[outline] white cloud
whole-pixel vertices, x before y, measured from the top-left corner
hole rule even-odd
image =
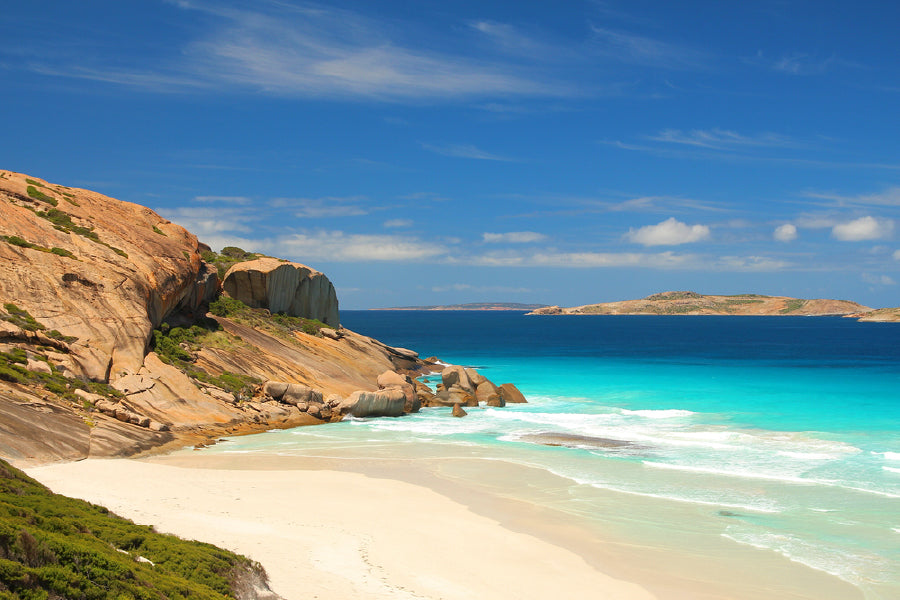
[[[693,49],[686,47],[627,32],[593,26],[592,30],[595,44],[594,49],[602,54],[623,62],[628,63],[660,68],[679,69],[693,69],[704,68],[707,60],[705,55]]]
[[[413,226],[414,222],[409,219],[392,219],[384,222],[383,225],[386,228],[407,228]]]
[[[873,285],[888,286],[892,285],[896,285],[896,281],[891,277],[887,275],[875,275],[868,273],[863,273],[860,278],[865,282]]]
[[[792,224],[784,224],[777,227],[774,232],[774,238],[778,241],[785,242],[789,242],[797,239],[798,235],[796,226]]]
[[[753,136],[748,136],[729,130],[715,128],[708,130],[699,130],[683,131],[675,129],[665,129],[658,134],[649,138],[654,141],[686,145],[714,149],[734,149],[744,147],[792,147],[798,144],[786,136],[773,133],[764,133]]]
[[[432,292],[443,293],[451,291],[467,291],[485,293],[485,292],[498,293],[528,293],[534,291],[524,287],[496,286],[474,286],[470,284],[462,284],[458,283],[444,286],[433,286],[431,289]]]
[[[164,208],[157,209],[157,212],[191,232],[203,240],[212,235],[230,232],[249,232],[253,229],[247,224],[255,219],[246,209],[218,207],[214,210],[207,208],[179,207],[174,209]]]
[[[525,231],[519,232],[495,233],[483,232],[483,242],[488,243],[532,243],[545,240],[546,236],[537,232]]]
[[[626,234],[626,238],[633,242],[646,246],[669,245],[677,245],[702,241],[710,237],[709,227],[704,225],[688,225],[672,217],[656,225],[645,226],[636,230],[632,229]]]
[[[896,260],[900,261],[900,248],[893,253],[893,257],[895,261]]]
[[[852,221],[835,225],[832,229],[832,233],[833,237],[841,241],[865,241],[883,239],[890,237],[894,228],[894,222],[890,219],[881,219],[870,216],[865,216]]]
[[[369,214],[371,209],[359,204],[366,199],[362,196],[345,197],[299,198],[276,198],[269,203],[275,207],[296,209],[295,216],[302,218],[327,218],[361,216]]]
[[[422,147],[427,150],[444,156],[460,158],[466,158],[480,160],[486,160],[506,162],[514,162],[515,159],[487,152],[478,148],[473,145],[461,144],[441,145],[443,146],[422,143]]]
[[[427,50],[422,44],[405,45],[396,33],[394,24],[366,17],[359,13],[323,5],[289,5],[285,3],[257,4],[254,10],[222,8],[217,4],[190,3],[181,7],[204,11],[220,18],[220,27],[206,38],[190,45],[185,52],[194,62],[193,69],[207,77],[273,93],[298,96],[366,96],[389,100],[417,98],[454,98],[484,95],[523,95],[552,96],[561,94],[560,87],[532,80],[518,66],[501,61],[475,60],[461,54]]]
[[[832,200],[839,206],[900,206],[900,186],[893,186],[880,193],[870,194],[862,194],[854,196],[847,196],[833,193],[811,192],[804,194],[807,197],[826,200]]]
[[[479,266],[502,267],[545,267],[568,268],[609,268],[622,267],[665,268],[688,268],[697,264],[696,256],[690,255],[680,255],[669,252],[651,254],[639,253],[610,253],[580,252],[570,253],[548,250],[528,253],[512,251],[484,253],[486,254],[458,259],[451,261]]]
[[[788,262],[764,256],[748,256],[744,257],[736,256],[724,256],[719,259],[719,263],[714,268],[725,271],[776,271],[784,269],[792,265]]]
[[[387,235],[351,234],[340,231],[323,231],[312,234],[296,234],[276,239],[272,245],[283,253],[298,257],[302,261],[313,259],[321,261],[346,262],[392,261],[403,262],[410,262],[436,258],[446,253],[447,249],[442,245],[425,242],[409,236]]]
[[[250,198],[242,196],[198,196],[193,199],[195,202],[208,203],[220,203],[244,205],[251,202]]]

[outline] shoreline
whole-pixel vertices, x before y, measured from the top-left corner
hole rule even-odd
[[[268,468],[218,469],[203,457],[190,458],[191,467],[177,465],[183,458],[165,461],[158,457],[150,460],[117,459],[85,461],[28,468],[27,473],[56,492],[104,505],[119,515],[139,523],[154,525],[159,531],[208,542],[233,550],[261,563],[268,572],[272,590],[287,600],[316,597],[322,600],[350,598],[547,598],[558,594],[578,598],[587,590],[606,598],[625,600],[651,600],[658,597],[636,584],[611,577],[589,565],[579,554],[536,536],[513,530],[428,487],[348,471]]]
[[[749,563],[766,566],[766,576],[745,567],[743,561],[713,573],[689,551],[669,553],[624,536],[614,527],[585,527],[585,521],[531,498],[516,497],[484,483],[480,487],[467,477],[474,468],[487,477],[526,481],[540,493],[555,483],[498,460],[486,466],[446,457],[408,460],[317,458],[260,454],[217,454],[189,450],[141,459],[92,460],[30,469],[28,473],[55,491],[103,504],[122,516],[169,532],[226,547],[260,562],[268,570],[273,590],[288,600],[295,597],[342,598],[544,598],[560,594],[583,598],[586,588],[620,600],[667,599],[862,599],[859,589],[825,574],[746,547],[738,550]],[[609,511],[621,511],[626,498],[612,498]]]

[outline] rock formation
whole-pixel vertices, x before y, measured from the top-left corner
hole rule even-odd
[[[415,351],[390,346],[340,327],[335,289],[324,275],[304,265],[263,257],[232,265],[223,284],[230,297],[223,297],[216,268],[201,259],[214,254],[193,235],[146,208],[87,191],[57,185],[9,171],[0,171],[0,455],[21,464],[92,457],[129,456],[167,445],[203,444],[219,436],[333,421],[346,417],[399,416],[427,406],[486,403],[497,407],[512,399],[472,369],[448,367],[444,388],[435,393],[413,377],[432,371],[437,361],[423,362]]]
[[[339,327],[338,301],[334,287],[325,275],[304,265],[267,257],[233,265],[225,275],[223,285],[225,292],[234,298],[253,308],[266,308],[271,312],[318,320],[333,327]]]
[[[65,187],[9,171],[0,171],[0,455],[20,462],[130,455],[163,445],[200,442],[224,434],[331,421],[341,400],[356,390],[376,392],[378,376],[388,370],[415,370],[421,363],[415,354],[342,329],[319,334],[263,327],[237,317],[202,321],[208,303],[221,292],[217,272],[202,261],[201,254],[208,249],[195,236],[146,208],[84,190]],[[262,299],[271,309],[305,315],[339,328],[334,288],[323,275],[307,267],[274,259],[262,259],[234,267],[232,273],[260,273],[264,280]],[[154,332],[167,332],[168,325],[195,326],[211,344],[171,343],[177,361],[155,346]],[[277,380],[317,391],[304,405],[298,395],[288,395],[291,404],[268,399],[261,383]],[[338,396],[331,404],[321,400],[323,394]]]

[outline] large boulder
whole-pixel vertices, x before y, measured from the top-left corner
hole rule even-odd
[[[441,373],[442,379],[442,384],[444,389],[448,390],[455,385],[458,386],[470,394],[474,394],[475,389],[464,367],[456,365],[452,365],[445,368]]]
[[[380,389],[397,389],[402,391],[405,396],[404,412],[409,413],[414,413],[420,410],[422,403],[418,396],[415,384],[412,379],[408,376],[389,370],[381,374],[377,379],[377,384]]]
[[[318,320],[333,327],[340,327],[338,301],[334,287],[325,275],[302,264],[284,261],[274,258],[266,257],[233,265],[225,275],[223,286],[228,295],[253,308],[266,308],[271,312]]]
[[[349,414],[355,417],[400,416],[404,413],[404,408],[406,401],[406,395],[399,389],[386,389],[377,392],[359,391],[354,392],[342,402],[339,408],[342,414]]]

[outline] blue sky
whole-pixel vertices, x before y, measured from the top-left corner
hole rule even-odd
[[[0,166],[145,205],[188,228],[217,250],[228,244],[299,261],[326,272],[338,288],[343,309],[482,301],[536,302],[566,305],[633,298],[671,289],[730,294],[747,292],[852,299],[875,307],[900,305],[900,9],[896,2],[770,1],[400,1],[307,3],[284,0],[241,2],[196,0],[58,1],[7,2],[0,25],[0,74],[2,78]]]

